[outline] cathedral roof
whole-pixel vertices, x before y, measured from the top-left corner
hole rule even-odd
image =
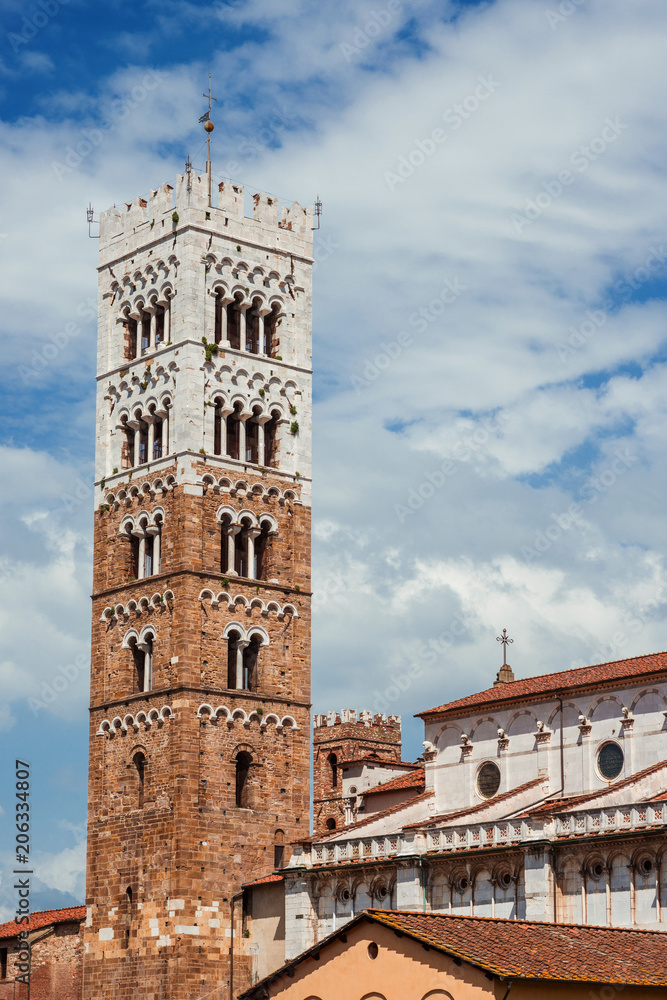
[[[364,791],[361,793],[365,796],[406,789],[417,788],[424,788],[425,782],[425,776],[424,767],[417,769],[384,782]]]
[[[421,718],[426,720],[463,713],[467,709],[475,710],[482,707],[499,706],[527,700],[543,700],[570,694],[576,689],[598,688],[602,685],[633,679],[643,679],[651,675],[667,673],[667,651],[547,674],[505,683],[417,714]]]
[[[34,931],[38,929],[62,923],[82,921],[86,915],[86,906],[76,906],[72,907],[35,912],[30,914],[28,923],[18,924],[13,920],[0,925],[0,940],[14,937],[21,931]]]

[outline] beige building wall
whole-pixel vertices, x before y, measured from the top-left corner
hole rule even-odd
[[[347,942],[335,940],[316,957],[309,957],[295,967],[293,979],[283,976],[268,986],[267,998],[278,997],[282,1000],[505,1000],[591,1000],[611,1000],[617,993],[627,1000],[656,1000],[667,997],[667,989],[608,985],[595,983],[546,983],[542,981],[514,981],[508,994],[509,982],[403,936],[399,937],[391,929],[365,922],[346,932]]]

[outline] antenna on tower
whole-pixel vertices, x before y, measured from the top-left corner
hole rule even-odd
[[[320,229],[320,218],[322,214],[322,202],[317,194],[314,209],[314,216],[317,222],[316,226],[311,227],[314,231]]]
[[[89,238],[99,239],[99,232],[97,236],[91,233],[91,225],[95,224],[99,225],[99,220],[95,220],[94,215],[94,211],[91,203],[90,202],[86,212],[88,227],[88,232]]]
[[[208,192],[208,203],[210,207],[212,203],[212,175],[211,152],[211,134],[215,127],[213,123],[210,119],[211,115],[211,102],[218,99],[211,96],[211,73],[209,68],[209,85],[208,94],[202,95],[208,99],[208,111],[199,119],[199,123],[204,123],[204,128],[207,133],[207,157],[206,168]]]

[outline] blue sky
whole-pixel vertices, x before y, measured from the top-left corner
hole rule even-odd
[[[411,713],[490,685],[501,661],[495,637],[505,626],[514,638],[510,661],[519,677],[665,648],[665,377],[667,337],[667,145],[664,50],[667,10],[662,0],[500,1],[485,3],[277,0],[158,3],[0,0],[3,31],[0,41],[0,248],[3,306],[0,316],[0,458],[0,742],[6,762],[25,753],[33,762],[40,905],[83,898],[95,341],[96,241],[88,239],[84,212],[90,200],[98,212],[175,179],[189,154],[198,169],[204,160],[200,117],[211,65],[215,106],[214,172],[287,201],[323,199],[324,213],[316,244],[314,320],[315,424],[313,701],[315,710],[386,707],[403,715],[406,757],[420,753],[421,732]],[[0,837],[9,843],[9,767],[0,780]],[[398,699],[396,680],[413,664],[420,668]],[[0,916],[12,912],[5,874],[0,883]]]

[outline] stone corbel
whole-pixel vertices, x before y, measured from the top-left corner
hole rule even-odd
[[[579,719],[579,725],[578,727],[582,737],[587,737],[590,735],[592,728],[590,721],[586,716],[580,714]]]
[[[622,712],[621,727],[623,735],[632,733],[634,725],[634,717],[630,715],[630,711],[627,707],[623,707]]]

